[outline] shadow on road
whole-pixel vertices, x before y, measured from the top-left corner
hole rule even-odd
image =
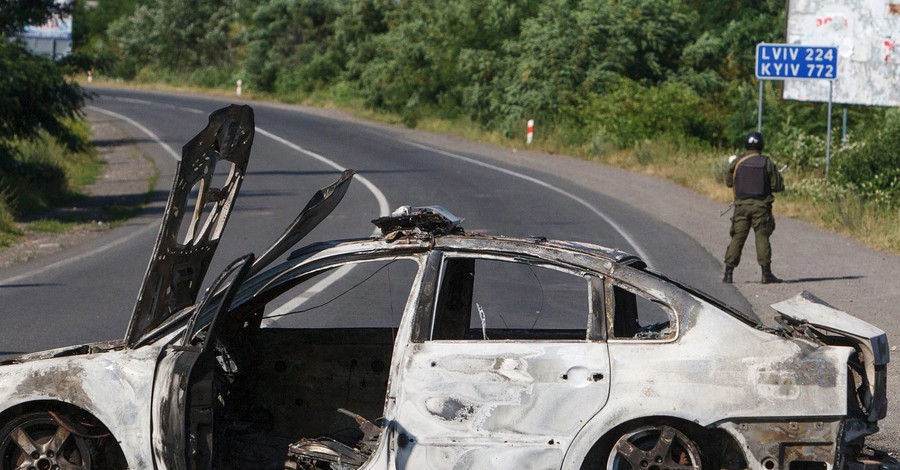
[[[808,278],[788,279],[784,279],[783,282],[788,284],[795,283],[818,282],[830,281],[839,280],[850,280],[861,279],[866,276],[853,275],[855,276],[847,276],[825,277],[812,277]]]
[[[1,279],[0,282],[0,289],[13,288],[34,288],[59,286],[62,284],[54,283],[37,283],[15,284],[3,284]]]

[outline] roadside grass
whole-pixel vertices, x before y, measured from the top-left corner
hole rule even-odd
[[[11,211],[8,206],[6,201],[9,196],[8,192],[2,188],[0,188],[0,248],[10,246],[22,233],[15,224],[15,220]]]
[[[900,250],[900,212],[895,208],[878,206],[846,190],[829,183],[820,171],[795,172],[789,171],[784,175],[786,188],[784,192],[777,194],[774,209],[776,217],[785,216],[803,220],[821,229],[852,238],[872,248],[898,254]],[[723,184],[728,165],[727,160],[730,152],[718,149],[694,150],[657,142],[593,158],[603,163],[650,175],[669,179],[712,200],[723,202],[723,211],[732,200],[732,191]]]
[[[89,204],[87,212],[59,210],[71,205],[78,205],[77,201],[85,197],[82,189],[97,181],[106,169],[97,148],[89,148],[84,151],[73,153],[43,133],[36,141],[0,141],[13,151],[0,156],[9,158],[0,161],[4,165],[0,169],[0,250],[9,247],[32,234],[66,234],[90,226],[91,230],[116,228],[137,215],[149,198],[159,178],[158,172],[154,172],[149,176],[144,197],[139,197],[129,202],[98,207]],[[79,134],[84,142],[90,142],[90,124],[86,121],[72,121],[67,124]],[[150,159],[146,156],[137,154],[138,158]]]
[[[95,149],[89,148],[81,152],[71,152],[46,133],[42,133],[36,140],[12,140],[14,167],[9,174],[3,175],[0,183],[6,191],[5,200],[9,211],[18,218],[39,213],[47,209],[70,201],[79,196],[78,188],[95,180],[102,172],[102,164]],[[83,137],[84,141],[89,141],[90,131],[88,123],[79,121],[69,121],[68,126]]]
[[[44,132],[36,139],[6,141],[12,150],[10,170],[0,173],[0,246],[5,247],[15,242],[27,230],[51,233],[58,233],[71,229],[76,223],[71,221],[42,218],[26,222],[51,208],[63,205],[82,196],[78,189],[94,181],[103,173],[103,165],[95,149],[89,148],[81,152],[71,152]],[[66,124],[89,142],[90,131],[88,123],[74,120]]]
[[[572,136],[539,127],[533,144],[526,147],[530,150],[569,155],[671,180],[723,205],[723,211],[731,200],[731,191],[723,183],[728,164],[728,156],[738,153],[738,149],[711,148],[691,143],[678,143],[676,139],[663,138],[635,143],[629,148],[621,149],[597,139],[587,143],[567,143],[578,139]],[[789,170],[785,175],[786,191],[776,196],[775,216],[787,216],[803,220],[822,229],[852,238],[874,249],[900,254],[900,210],[864,200],[828,182],[819,167],[809,171]],[[340,110],[359,118],[389,124],[407,125],[422,130],[452,134],[468,139],[515,149],[526,148],[524,122],[521,134],[512,137],[495,130],[487,130],[465,118],[450,119],[423,115],[413,120],[395,113],[380,112],[369,109],[350,92],[341,89],[319,90],[306,94],[281,95],[256,92],[245,84],[241,99],[279,102]],[[234,97],[234,89],[215,89],[154,83],[143,83],[138,86],[160,90],[210,94]],[[136,85],[118,81],[104,83],[128,87]],[[824,156],[812,155],[824,162]],[[179,83],[170,79],[167,83]]]
[[[821,219],[825,227],[841,234],[858,239],[869,246],[900,254],[900,215],[897,210],[884,209],[878,210],[872,208],[856,197],[850,197],[841,201],[833,201],[826,206]]]
[[[79,222],[53,219],[42,218],[31,222],[27,225],[29,230],[42,233],[57,234],[64,233],[76,226],[79,225]]]

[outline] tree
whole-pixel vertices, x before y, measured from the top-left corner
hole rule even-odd
[[[258,7],[252,16],[252,22],[248,32],[248,53],[244,65],[249,84],[262,91],[274,91],[280,87],[282,91],[290,92],[290,88],[296,87],[308,90],[340,75],[346,55],[334,47],[334,23],[346,6],[344,2],[321,0],[271,0]]]
[[[65,9],[51,0],[39,1],[1,1],[5,3],[0,10],[0,30],[4,34],[0,38],[0,70],[5,71],[0,78],[0,156],[0,167],[10,171],[12,156],[10,147],[5,139],[34,139],[44,130],[72,150],[78,150],[86,144],[81,138],[71,132],[65,124],[65,120],[79,117],[85,94],[79,86],[66,78],[63,69],[49,58],[31,54],[21,43],[10,40],[9,36],[21,30],[29,24],[44,22],[54,14],[64,13]]]
[[[366,45],[372,52],[368,61],[360,67],[359,87],[366,101],[370,106],[401,113],[410,125],[415,122],[417,115],[430,108],[445,116],[462,114],[468,104],[481,109],[482,94],[474,99],[467,98],[467,93],[478,93],[480,89],[473,85],[473,80],[490,80],[495,76],[496,54],[504,42],[518,35],[523,20],[533,15],[539,3],[528,0],[509,1],[491,0],[462,0],[455,2],[424,0],[416,2],[399,2],[385,14],[386,23],[390,28],[384,33],[371,37]]]
[[[835,173],[834,178],[838,183],[847,187],[862,198],[873,202],[887,209],[896,210],[900,205],[900,109],[895,108],[884,111],[883,118],[864,131],[857,142],[841,152],[835,162]]]
[[[222,2],[215,0],[149,0],[140,4],[131,15],[113,21],[107,31],[107,37],[119,54],[120,70],[127,78],[131,78],[143,69],[159,68],[176,73],[188,74],[201,67],[226,67],[234,64],[236,52],[243,39],[238,18],[242,9],[240,0]]]
[[[80,46],[105,38],[107,29],[110,23],[120,18],[133,13],[138,0],[123,0],[94,2],[95,6],[87,6],[87,0],[75,0],[73,7],[73,16],[75,20],[72,25],[73,42]]]
[[[481,120],[493,121],[507,128],[527,117],[541,115],[544,123],[573,117],[572,111],[582,108],[592,94],[605,93],[623,77],[638,82],[653,85],[663,83],[679,70],[682,49],[690,42],[698,14],[687,8],[680,0],[622,0],[615,2],[600,0],[550,0],[542,4],[536,15],[523,21],[519,35],[503,43],[498,69],[503,75],[485,84],[488,107],[480,106]]]

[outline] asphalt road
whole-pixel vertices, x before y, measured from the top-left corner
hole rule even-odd
[[[653,268],[710,293],[746,312],[752,311],[769,324],[774,313],[767,306],[805,289],[886,331],[892,344],[900,345],[900,330],[894,317],[900,296],[896,278],[900,270],[900,257],[870,250],[852,241],[819,231],[802,222],[780,218],[773,240],[775,273],[789,281],[780,285],[760,285],[758,268],[745,263],[736,270],[734,286],[721,284],[721,257],[727,242],[728,218],[718,216],[723,207],[668,182],[570,158],[466,142],[454,137],[362,122],[334,112],[262,103],[249,103],[255,108],[257,132],[247,176],[237,206],[210,272],[215,273],[232,259],[250,251],[260,253],[296,215],[315,190],[332,182],[341,168],[353,168],[360,174],[339,209],[310,235],[309,241],[364,236],[373,232],[370,220],[400,205],[439,204],[467,220],[463,225],[470,230],[495,234],[546,236],[550,238],[590,241],[642,255]],[[119,120],[122,129],[154,161],[160,173],[154,203],[137,218],[86,245],[29,263],[0,271],[0,310],[5,322],[0,341],[6,354],[122,337],[155,239],[161,212],[181,146],[205,126],[208,113],[235,100],[100,88],[88,111]],[[894,406],[885,422],[883,435],[875,444],[900,454],[900,411]],[[895,366],[888,377],[892,403],[900,403],[900,380]]]
[[[507,156],[488,155],[478,148],[461,149],[454,141],[436,141],[435,136],[341,119],[319,112],[302,112],[295,108],[254,103],[257,128],[251,159],[240,196],[210,273],[216,273],[229,261],[248,252],[261,253],[299,212],[314,191],[332,182],[343,168],[354,168],[359,174],[339,209],[310,235],[309,241],[366,236],[375,229],[369,221],[402,205],[439,204],[465,219],[464,227],[478,232],[591,241],[642,255],[655,268],[749,309],[735,288],[717,282],[718,261],[688,235],[599,189],[577,185],[547,169],[534,169],[521,165],[518,152]],[[155,162],[160,174],[152,205],[140,216],[102,239],[50,259],[15,268],[16,281],[0,289],[0,304],[8,327],[0,331],[0,341],[7,355],[123,336],[152,247],[181,146],[206,125],[208,113],[230,102],[219,99],[99,88],[87,111],[121,121],[121,126]],[[44,271],[40,267],[79,253],[77,261]]]

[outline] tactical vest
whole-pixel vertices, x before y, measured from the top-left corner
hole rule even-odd
[[[733,184],[735,195],[735,199],[764,199],[770,195],[770,181],[769,176],[766,170],[767,157],[757,154],[748,156],[740,157],[738,163],[734,169]]]

